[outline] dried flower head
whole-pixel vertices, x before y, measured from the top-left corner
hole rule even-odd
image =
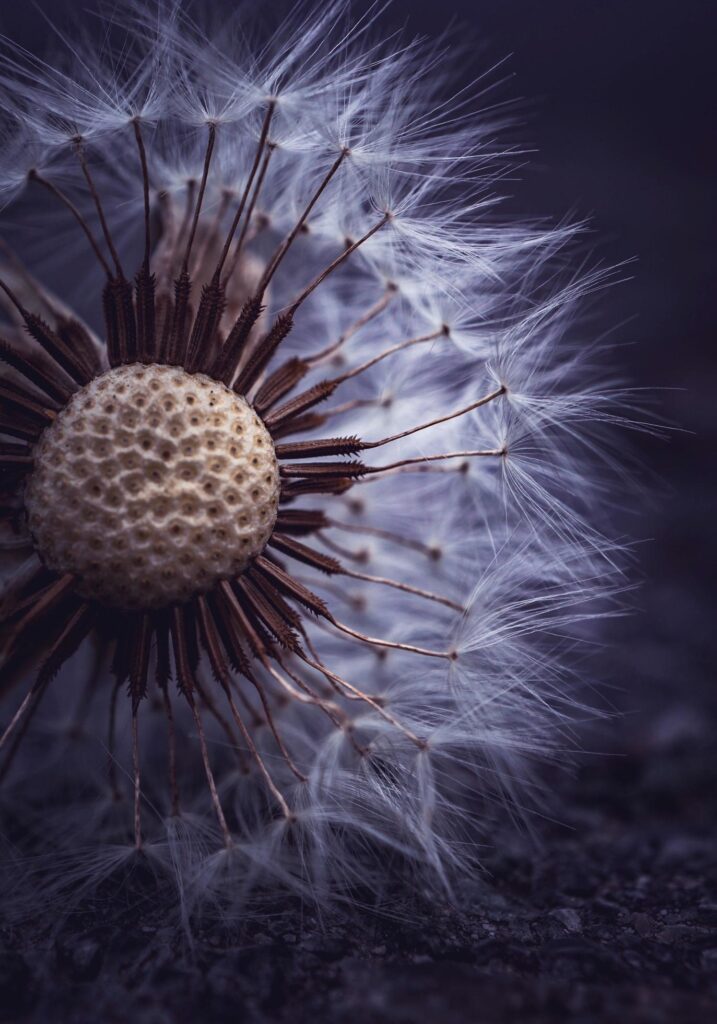
[[[347,23],[342,3],[298,9],[267,41],[248,35],[241,11],[215,35],[196,26],[180,3],[125,3],[104,34],[118,46],[66,43],[66,61],[51,65],[6,44],[0,70],[5,112],[1,188],[15,245],[36,272],[5,247],[0,278],[6,321],[0,346],[1,517],[4,550],[2,694],[7,715],[1,735],[3,803],[43,827],[27,829],[33,850],[49,839],[67,889],[97,880],[127,859],[141,855],[178,882],[184,899],[235,900],[269,879],[315,897],[380,882],[387,850],[448,886],[453,872],[476,865],[475,838],[490,830],[496,806],[515,796],[533,757],[552,756],[579,700],[567,658],[574,634],[612,587],[614,549],[599,532],[605,480],[594,459],[614,395],[596,387],[594,350],[576,332],[576,303],[601,277],[556,286],[569,227],[539,229],[497,219],[494,189],[511,156],[495,142],[503,114],[447,94],[440,49],[419,43],[393,47],[371,41],[371,18]],[[34,246],[27,225],[41,225]]]

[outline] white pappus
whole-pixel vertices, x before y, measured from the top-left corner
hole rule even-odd
[[[3,571],[0,801],[9,850],[4,869],[27,878],[16,903],[63,898],[75,904],[126,864],[148,864],[189,916],[212,904],[227,911],[266,891],[285,886],[312,900],[380,894],[392,869],[449,890],[456,874],[480,870],[479,848],[506,812],[526,819],[542,799],[533,764],[574,749],[573,722],[589,713],[573,651],[594,621],[620,607],[621,547],[606,537],[614,469],[610,432],[633,424],[627,394],[605,374],[579,310],[605,275],[571,276],[566,266],[578,227],[522,224],[500,214],[500,182],[518,153],[507,143],[510,109],[492,100],[489,75],[453,95],[444,44],[379,38],[379,8],[354,19],[343,2],[299,5],[268,34],[252,27],[249,6],[241,5],[214,31],[181,2],[123,0],[49,63],[5,40],[2,49],[4,246],[1,259],[0,508]],[[254,450],[227,435],[217,404],[258,424]]]

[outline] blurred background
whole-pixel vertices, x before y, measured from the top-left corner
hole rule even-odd
[[[446,31],[468,45],[452,72],[463,85],[502,61],[487,81],[499,82],[485,102],[516,100],[516,124],[510,139],[526,149],[525,163],[505,184],[505,209],[516,216],[590,219],[591,229],[585,240],[592,262],[624,266],[618,276],[624,281],[602,296],[595,330],[610,331],[617,344],[615,356],[629,381],[646,391],[645,399],[657,420],[676,428],[667,440],[633,436],[643,467],[644,495],[624,522],[625,533],[641,542],[637,550],[643,584],[635,617],[622,625],[609,669],[619,705],[632,711],[629,727],[686,728],[717,702],[713,670],[716,643],[714,574],[717,563],[717,473],[715,469],[717,362],[714,358],[717,136],[714,130],[714,5],[708,0],[550,0],[541,4],[532,0],[394,0],[379,16],[380,27],[436,37]],[[39,53],[53,45],[47,18],[66,28],[79,13],[98,11],[102,0],[38,0],[32,5],[0,5],[0,31]],[[201,7],[219,12],[234,6],[223,0],[205,0]],[[363,12],[369,5],[360,0],[352,8]]]
[[[506,57],[494,78],[506,78],[494,98],[518,100],[513,138],[529,150],[524,167],[506,183],[506,209],[517,216],[590,218],[590,260],[622,267],[622,283],[602,295],[595,330],[612,332],[615,359],[629,382],[643,389],[655,419],[674,428],[666,439],[639,434],[630,439],[639,456],[641,488],[621,515],[624,534],[635,539],[640,587],[635,614],[614,626],[600,661],[607,694],[621,714],[602,723],[592,744],[610,757],[587,757],[566,800],[573,836],[548,831],[543,858],[513,848],[488,864],[497,897],[465,895],[466,922],[435,920],[418,935],[415,909],[401,903],[391,932],[363,921],[341,925],[319,961],[337,988],[320,994],[310,960],[272,932],[272,952],[249,963],[241,1005],[253,1007],[266,987],[268,1004],[255,1019],[297,1019],[328,1005],[333,1022],[365,1017],[367,993],[371,993],[372,1020],[454,1019],[474,1022],[475,972],[480,973],[485,1019],[511,1019],[559,1019],[595,1003],[595,1019],[634,1019],[625,1008],[643,1007],[642,1021],[703,1019],[713,1002],[697,993],[703,972],[717,976],[717,940],[708,936],[717,919],[710,883],[716,884],[714,849],[717,776],[716,598],[717,546],[717,361],[714,355],[716,259],[715,6],[712,0],[396,0],[378,17],[383,26],[435,37],[447,29],[475,41],[453,71],[465,84]],[[68,13],[97,9],[97,0],[40,0],[33,6],[0,4],[0,31],[40,53],[52,40],[44,14],[66,25]],[[227,1012],[236,1010],[236,972],[232,989],[208,986],[207,1009],[216,996]],[[386,950],[398,958],[389,971],[382,965]],[[203,0],[202,7],[224,9],[224,0]],[[280,913],[275,928],[294,929]]]
[[[647,399],[657,418],[677,428],[666,441],[636,436],[646,489],[624,531],[642,542],[637,549],[643,583],[634,618],[620,625],[609,668],[619,705],[633,712],[620,728],[623,738],[654,729],[666,737],[703,731],[705,713],[715,714],[717,518],[716,311],[717,272],[716,215],[717,136],[715,130],[714,5],[704,0],[629,0],[551,0],[545,4],[522,0],[449,0],[445,4],[399,3],[412,29],[436,35],[452,17],[469,25],[483,45],[471,74],[501,56],[510,55],[503,69],[513,75],[503,91],[524,99],[520,137],[536,150],[512,187],[507,208],[523,215],[590,216],[593,258],[613,265],[630,260],[619,277],[628,279],[602,296],[598,317],[618,344],[614,355],[635,387],[655,390]]]

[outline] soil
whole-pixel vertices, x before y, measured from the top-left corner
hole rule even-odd
[[[563,803],[571,826],[546,822],[530,840],[513,835],[485,853],[486,878],[459,883],[454,904],[436,902],[425,894],[397,889],[381,912],[343,909],[323,914],[284,901],[234,929],[201,928],[191,949],[149,904],[136,899],[131,910],[93,920],[85,914],[51,939],[38,926],[0,931],[0,1021],[9,1022],[86,1024],[255,1021],[259,1024],[366,1021],[377,1024],[512,1022],[706,1022],[717,1012],[717,770],[711,744],[712,731],[706,721],[689,734],[634,746],[619,756],[590,758],[567,785]]]

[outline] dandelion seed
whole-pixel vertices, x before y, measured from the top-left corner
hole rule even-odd
[[[342,4],[300,10],[260,49],[226,26],[212,39],[178,5],[127,4],[115,15],[125,34],[121,59],[72,47],[68,73],[6,45],[0,74],[8,120],[2,184],[11,224],[22,227],[20,193],[47,218],[42,265],[62,301],[7,249],[1,265],[0,296],[7,320],[0,350],[6,372],[0,385],[0,517],[9,566],[2,594],[2,696],[8,711],[0,738],[4,791],[21,795],[30,784],[24,752],[56,717],[54,751],[74,731],[108,740],[110,771],[93,780],[86,833],[72,804],[51,801],[57,786],[80,793],[71,751],[45,783],[44,826],[69,857],[92,834],[109,845],[104,864],[114,871],[122,841],[174,875],[183,902],[217,894],[230,901],[267,880],[315,897],[363,883],[388,847],[444,885],[464,862],[469,819],[479,831],[469,788],[487,824],[497,792],[513,792],[528,760],[548,752],[574,706],[560,638],[597,613],[597,599],[612,593],[613,550],[584,512],[591,483],[591,423],[608,424],[613,414],[562,335],[587,284],[540,293],[541,272],[571,230],[539,231],[482,219],[509,154],[495,148],[495,117],[466,116],[462,99],[441,100],[437,50],[421,43],[395,50],[370,43],[362,21],[346,28]],[[97,651],[97,672],[86,669],[86,651]]]

